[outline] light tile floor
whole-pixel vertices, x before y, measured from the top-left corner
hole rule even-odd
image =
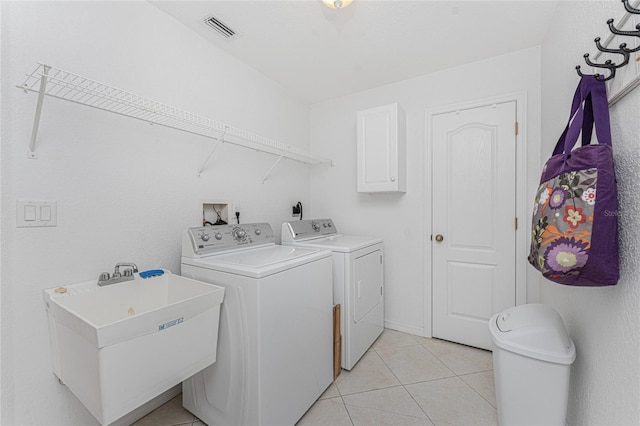
[[[329,425],[333,426],[432,425],[497,425],[497,417],[491,352],[439,340],[420,337],[387,329],[351,371],[344,371],[300,420],[297,426]],[[181,406],[180,395],[133,424],[139,426],[204,425],[199,420]]]

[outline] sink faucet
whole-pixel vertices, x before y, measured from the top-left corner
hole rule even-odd
[[[126,262],[117,263],[114,269],[113,275],[110,276],[108,272],[104,272],[100,274],[98,281],[98,285],[102,286],[132,280],[134,279],[133,274],[138,272],[138,267],[134,263]],[[128,268],[121,271],[120,268]]]

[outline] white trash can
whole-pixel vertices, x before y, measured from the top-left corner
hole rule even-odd
[[[514,307],[495,315],[490,319],[489,326],[493,342],[493,358],[498,417],[499,424],[503,426],[522,425],[565,425],[568,399],[570,368],[575,358],[575,347],[568,335],[561,317],[557,312],[548,306],[540,304],[527,304]]]

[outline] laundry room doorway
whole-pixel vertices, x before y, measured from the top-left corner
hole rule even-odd
[[[427,113],[427,133],[431,148],[429,201],[431,222],[425,228],[432,230],[426,242],[430,249],[430,260],[431,320],[431,332],[434,337],[486,349],[492,348],[487,321],[496,313],[516,305],[518,266],[517,256],[522,254],[522,237],[518,238],[518,222],[520,174],[518,168],[523,155],[518,149],[519,137],[518,100],[512,97],[468,106],[460,106]]]

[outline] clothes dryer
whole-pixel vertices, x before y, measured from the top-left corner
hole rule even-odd
[[[281,240],[283,245],[316,249],[331,250],[333,265],[333,302],[341,305],[341,324],[342,344],[341,367],[350,371],[382,332],[384,328],[384,294],[383,243],[381,239],[372,237],[340,235],[331,219],[316,219],[285,222],[282,226]]]
[[[181,275],[225,287],[225,300],[221,307],[217,362],[183,382],[183,406],[209,425],[294,425],[333,381],[332,274],[331,252],[325,250],[288,247],[276,245],[273,230],[267,223],[188,228],[183,234]]]

